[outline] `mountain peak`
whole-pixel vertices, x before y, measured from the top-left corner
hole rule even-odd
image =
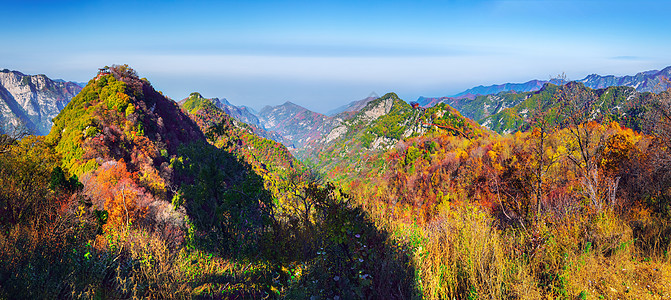
[[[286,101],[281,105],[280,106],[294,107],[298,108],[305,109],[305,108],[301,106],[290,101]]]
[[[366,98],[348,103],[348,104],[344,105],[332,110],[328,111],[326,115],[331,116],[335,116],[344,112],[356,112],[360,110],[364,107],[371,101],[379,98],[376,92],[371,92]]]
[[[197,98],[205,98],[198,92],[192,92],[189,96],[190,99],[192,97]]]
[[[63,166],[73,174],[79,175],[96,168],[104,161],[124,159],[127,163],[136,159],[131,153],[150,153],[150,160],[162,160],[154,154],[164,152],[169,155],[175,154],[180,145],[193,141],[205,141],[204,135],[193,121],[183,113],[176,103],[156,91],[147,80],[139,78],[134,70],[126,65],[114,65],[91,80],[54,119],[54,124],[46,139],[56,145],[56,151],[63,155]],[[138,150],[133,148],[144,147],[149,140],[157,146],[150,149]],[[197,93],[190,98],[195,99],[201,95]],[[138,164],[150,163],[148,160]],[[153,165],[161,162],[154,161]]]
[[[5,69],[0,70],[0,73],[12,73],[22,76],[29,76],[19,71],[14,70],[10,70],[5,68]]]
[[[385,99],[390,98],[396,100],[400,100],[399,96],[394,92],[390,92],[378,98]]]

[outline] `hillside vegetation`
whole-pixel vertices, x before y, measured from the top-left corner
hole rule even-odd
[[[179,103],[169,100],[126,65],[104,68],[56,117],[49,136],[41,137],[18,131],[0,135],[0,298],[61,299],[79,298],[316,299],[665,299],[671,295],[671,92],[641,94],[625,87],[592,90],[577,82],[562,86],[546,85],[541,91],[513,96],[521,102],[487,118],[508,114],[509,121],[497,121],[494,132],[465,117],[445,102],[426,109],[410,105],[393,93],[366,102],[364,107],[329,118],[331,129],[312,127],[308,112],[293,113],[287,103],[281,123],[295,117],[310,146],[296,152],[302,162],[293,157],[285,146],[259,136],[254,127],[234,119],[211,100],[195,92]]]
[[[390,93],[371,101],[362,109],[346,119],[326,136],[313,146],[315,151],[296,151],[298,157],[309,163],[313,164],[323,172],[328,173],[331,178],[338,179],[356,178],[357,172],[373,157],[391,148],[404,139],[430,132],[441,132],[471,138],[486,134],[478,124],[461,116],[458,112],[444,103],[428,109],[413,108],[394,93]],[[377,168],[382,168],[383,164],[378,164]]]
[[[408,255],[371,222],[367,214],[353,205],[348,195],[304,169],[281,145],[254,135],[250,128],[233,120],[207,100],[197,96],[183,104],[184,110],[155,90],[126,65],[107,67],[83,89],[56,118],[50,134],[46,137],[2,135],[0,147],[0,283],[0,298],[310,298],[359,298],[378,297],[403,299],[413,296],[413,270]],[[400,288],[387,290],[388,285]]]
[[[445,131],[434,131],[406,139],[384,153],[372,156],[359,168],[357,174],[342,178],[334,176],[365,211],[371,214],[377,226],[391,232],[398,241],[410,247],[417,270],[416,283],[422,297],[434,299],[455,298],[608,298],[657,299],[671,295],[670,216],[668,159],[671,155],[668,146],[670,127],[669,111],[671,100],[668,92],[646,95],[649,109],[631,118],[616,118],[603,108],[604,115],[594,115],[592,107],[604,107],[623,98],[603,96],[615,90],[604,90],[599,98],[583,87],[570,85],[561,92],[563,102],[550,109],[539,109],[524,125],[526,131],[504,136],[493,134],[471,138]],[[642,132],[635,131],[625,126],[634,123]]]
[[[615,121],[635,130],[642,130],[640,122],[644,118],[643,114],[654,105],[654,94],[648,93],[640,93],[629,87],[612,87],[594,90],[584,86],[582,83],[572,82],[562,86],[547,85],[539,91],[525,94],[522,101],[509,108],[479,120],[482,125],[500,133],[509,133],[529,130],[528,122],[540,114],[552,114],[556,116],[550,121],[555,125],[563,126],[570,113],[562,113],[567,106],[588,116],[590,120],[601,122]],[[581,98],[580,103],[572,103],[575,98]]]

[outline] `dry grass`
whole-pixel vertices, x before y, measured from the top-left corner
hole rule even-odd
[[[430,299],[653,299],[668,299],[671,295],[671,264],[668,253],[671,247],[664,234],[668,229],[663,220],[635,217],[610,210],[599,212],[584,210],[580,213],[556,217],[548,216],[536,226],[531,225],[526,228],[501,228],[488,212],[474,205],[452,205],[441,213],[433,222],[425,226],[385,220],[385,227],[392,228],[396,239],[412,246],[417,273],[416,282],[421,289],[419,297]],[[631,223],[642,228],[633,229]]]
[[[562,274],[566,281],[566,289],[569,296],[597,299],[601,297],[609,299],[662,299],[671,295],[671,266],[667,263],[651,261],[647,262],[628,259],[624,256],[618,257],[607,257],[586,254],[572,258],[568,262],[566,270]]]
[[[31,298],[35,299],[56,298],[134,299],[139,298],[164,299],[217,298],[257,298],[270,289],[271,277],[270,267],[263,263],[237,262],[183,246],[170,248],[170,241],[164,240],[160,234],[137,229],[123,233],[100,235],[94,241],[95,235],[72,231],[64,235],[56,235],[47,230],[37,230],[23,226],[15,226],[6,232],[0,233],[0,298]]]
[[[504,296],[503,284],[505,280],[506,266],[505,252],[499,233],[493,228],[491,219],[485,213],[468,207],[464,207],[439,219],[430,225],[426,238],[426,243],[424,247],[420,247],[416,253],[419,261],[424,296],[433,299],[453,298],[464,295],[474,298],[500,298]]]

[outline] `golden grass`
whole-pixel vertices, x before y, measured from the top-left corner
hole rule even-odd
[[[499,234],[492,226],[492,220],[483,212],[465,207],[442,217],[432,224],[427,232],[426,243],[417,250],[416,254],[422,280],[421,284],[425,297],[435,299],[452,298],[463,295],[481,298],[500,298],[504,296],[503,286],[506,270],[505,251]]]
[[[502,228],[487,211],[473,204],[459,204],[446,207],[429,225],[411,224],[388,219],[380,220],[377,226],[384,226],[394,233],[394,238],[411,246],[414,251],[414,263],[417,269],[416,283],[421,297],[427,299],[667,299],[671,297],[671,245],[665,235],[669,230],[667,221],[652,218],[648,215],[635,215],[618,213],[607,209],[600,212],[585,210],[580,213],[565,215],[559,217],[547,216],[537,225],[530,224],[525,228]],[[375,214],[376,220],[383,217]]]

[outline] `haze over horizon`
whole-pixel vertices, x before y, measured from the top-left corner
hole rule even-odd
[[[458,1],[385,1],[324,3],[315,1],[264,1],[244,2],[212,1],[113,1],[37,1],[3,2],[5,25],[0,31],[4,47],[0,48],[0,67],[72,81],[88,81],[100,66],[127,63],[169,97],[179,100],[196,91],[207,97],[227,98],[231,103],[259,109],[266,105],[276,105],[289,101],[322,113],[375,92],[381,95],[393,91],[409,102],[421,96],[436,97],[453,95],[474,86],[543,79],[563,72],[571,79],[580,79],[591,73],[621,76],[671,66],[670,42],[666,31],[671,22],[666,14],[671,8],[671,1],[586,1],[568,0],[546,1]]]

